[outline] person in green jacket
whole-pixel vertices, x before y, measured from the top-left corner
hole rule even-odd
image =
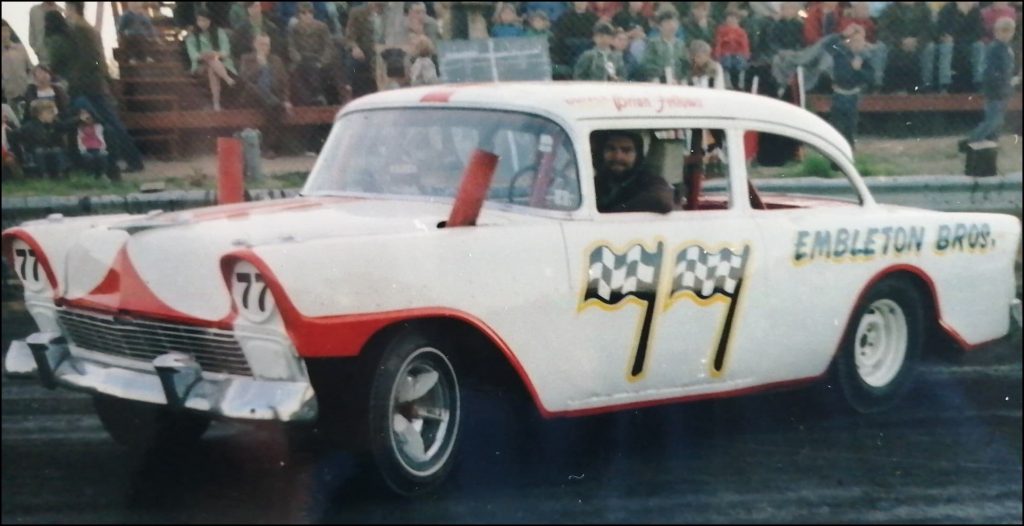
[[[683,41],[676,36],[679,26],[678,18],[675,12],[671,10],[665,10],[657,15],[657,20],[659,35],[648,39],[641,65],[642,77],[651,81],[672,84],[677,84],[689,75],[688,51]]]
[[[199,8],[196,13],[196,25],[185,38],[186,48],[191,64],[191,72],[195,77],[208,77],[212,98],[213,111],[221,111],[220,97],[222,89],[221,82],[231,87],[235,85],[237,73],[233,62],[229,40],[226,32],[212,23],[209,12],[204,8]]]
[[[582,54],[575,64],[573,79],[577,80],[622,81],[626,79],[626,73],[622,55],[611,47],[615,34],[614,28],[608,22],[599,22],[594,26],[593,35],[595,46]]]

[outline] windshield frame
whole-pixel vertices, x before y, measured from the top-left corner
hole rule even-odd
[[[553,126],[563,134],[568,143],[564,148],[573,155],[579,199],[574,209],[555,209],[538,207],[489,199],[484,201],[483,208],[507,212],[563,219],[571,219],[578,218],[587,211],[590,194],[584,179],[590,175],[589,171],[583,171],[587,167],[582,164],[578,141],[573,129],[559,116],[523,108],[497,108],[491,105],[475,104],[413,105],[405,104],[383,104],[365,108],[342,110],[335,119],[327,139],[305,181],[299,195],[305,197],[351,197],[369,199],[442,203],[451,204],[455,202],[455,197],[360,192],[351,190],[310,190],[312,175],[323,168],[322,164],[327,162],[323,147],[328,148],[340,122],[351,116],[372,112],[382,111],[453,110],[470,110],[521,115],[542,120]]]

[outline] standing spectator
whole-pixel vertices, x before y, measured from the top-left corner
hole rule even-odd
[[[525,35],[520,18],[516,12],[515,6],[509,3],[502,3],[498,17],[498,22],[492,26],[490,33],[492,38],[517,37],[521,37]]]
[[[876,26],[870,15],[870,6],[868,2],[852,2],[849,11],[841,20],[839,26],[839,32],[844,31],[848,25],[855,24],[861,26],[864,30],[867,43],[867,59],[870,63],[875,73],[874,86],[882,86],[884,79],[884,73],[887,59],[888,49],[884,44],[877,41],[876,36]]]
[[[615,52],[621,57],[624,67],[624,71],[623,80],[636,80],[639,70],[639,60],[629,51],[631,42],[631,38],[629,33],[621,27],[616,27],[612,47]]]
[[[229,88],[235,85],[237,72],[231,54],[230,44],[226,31],[214,24],[208,11],[201,7],[196,13],[196,25],[185,38],[187,52],[191,63],[191,73],[199,79],[205,77],[208,81],[212,99],[212,107],[214,111],[221,111],[221,101],[222,83],[226,84]]]
[[[377,45],[383,42],[382,23],[383,2],[368,2],[364,5],[356,8],[351,11],[345,33],[347,41],[347,46],[350,51],[353,63],[351,79],[353,96],[356,97],[377,91],[376,78],[376,67]]]
[[[101,179],[107,170],[108,156],[107,146],[104,136],[104,128],[97,120],[93,110],[85,99],[80,99],[81,103],[77,106],[76,139],[79,157],[84,167],[97,179]]]
[[[1004,17],[1009,18],[1016,22],[1019,17],[1018,13],[1010,3],[1006,1],[994,1],[987,7],[981,10],[981,14],[984,28],[986,41],[991,41],[994,37],[994,27],[997,20]]]
[[[831,123],[847,140],[853,149],[858,125],[858,119],[860,94],[864,87],[871,85],[875,78],[867,54],[867,44],[864,29],[855,24],[847,26],[842,34],[830,35],[823,40],[824,51],[833,56],[833,93],[830,112]]]
[[[687,77],[689,68],[688,59],[688,52],[682,40],[677,37],[677,32],[679,25],[676,11],[669,9],[659,13],[657,17],[658,36],[649,38],[646,43],[644,55],[641,64],[641,70],[643,77],[653,82],[676,84]]]
[[[689,45],[691,66],[689,78],[689,84],[698,87],[721,89],[731,89],[729,79],[720,63],[712,60],[712,49],[709,43],[702,40],[692,40]]]
[[[276,125],[284,116],[292,113],[293,109],[290,94],[290,85],[288,71],[280,57],[272,53],[272,44],[269,35],[261,34],[254,37],[253,42],[250,46],[254,50],[240,57],[240,78],[244,88],[245,106],[258,108],[263,112],[265,126],[260,130],[264,141],[263,153],[268,158],[274,158],[280,153],[282,142],[280,127]]]
[[[423,2],[411,2],[408,6],[407,20],[406,22],[408,34],[407,43],[410,47],[410,54],[414,55],[414,47],[419,40],[418,35],[426,36],[432,42],[438,42],[441,38],[441,31],[437,20],[429,15],[427,11],[427,5]]]
[[[984,115],[983,121],[971,131],[966,140],[960,141],[960,151],[966,151],[966,146],[986,140],[997,141],[1004,123],[1008,102],[1013,90],[1013,86],[1020,84],[1020,76],[1014,76],[1014,53],[1008,44],[1013,40],[1017,25],[1013,18],[1004,17],[997,20],[993,27],[994,39],[986,49],[985,64],[982,85],[982,94],[985,98]]]
[[[981,11],[976,2],[949,2],[940,9],[936,26],[939,33],[937,49],[939,92],[947,92],[955,80],[960,91],[972,91],[979,87],[982,80],[985,46],[982,38],[984,29],[982,24]],[[954,79],[954,68],[957,74]]]
[[[2,105],[2,128],[0,128],[0,133],[2,133],[2,176],[5,181],[12,179],[19,179],[23,176],[19,162],[23,158],[19,151],[15,137],[18,132],[20,125],[18,118],[13,109],[5,102]]]
[[[436,66],[432,59],[434,52],[434,47],[432,41],[424,35],[419,35],[416,39],[414,46],[414,55],[416,57],[411,66],[409,76],[411,85],[415,86],[436,84],[440,81],[437,72]]]
[[[717,29],[715,39],[715,56],[729,76],[731,85],[741,90],[745,84],[745,75],[750,55],[750,46],[746,31],[740,26],[738,13],[730,12],[726,17],[725,23]]]
[[[120,119],[116,103],[111,93],[103,48],[98,32],[87,23],[81,15],[83,7],[81,2],[66,2],[68,21],[59,13],[51,10],[45,17],[46,43],[49,51],[52,71],[67,81],[69,97],[73,103],[80,98],[86,98],[95,110],[95,114],[103,124],[107,135],[107,141],[112,147],[112,159],[108,166],[108,175],[115,180],[120,178],[118,161],[125,161],[127,171],[141,171],[144,167],[141,155],[130,135]]]
[[[293,76],[295,101],[302,105],[326,105],[326,99],[323,87],[331,73],[328,69],[332,63],[333,47],[328,26],[323,22],[315,19],[312,2],[299,2],[297,21],[289,30],[289,53]]]
[[[611,24],[615,16],[622,11],[623,6],[623,2],[613,1],[597,1],[593,3],[593,9],[599,20]]]
[[[808,46],[812,45],[820,41],[824,37],[837,32],[841,21],[842,12],[838,2],[824,1],[826,2],[816,2],[807,9],[807,16],[804,23],[804,44]]]
[[[919,91],[927,91],[931,90],[935,48],[932,38],[931,10],[922,2],[893,2],[883,12],[878,21],[878,33],[888,49],[888,61],[884,78],[886,91],[901,93]]]
[[[51,179],[57,179],[66,174],[67,167],[65,129],[56,121],[56,108],[52,101],[37,100],[29,107],[34,119],[22,126],[16,136],[25,151],[30,154],[39,174]]]
[[[582,54],[575,64],[573,78],[577,80],[618,81],[625,80],[625,67],[620,54],[614,51],[611,47],[615,34],[615,29],[607,22],[598,22],[593,29],[593,35],[594,47]]]
[[[715,23],[709,18],[710,10],[709,2],[694,2],[691,6],[689,15],[682,24],[687,38],[690,42],[697,40],[701,40],[707,43],[715,42]]]
[[[769,51],[772,55],[782,50],[799,50],[804,46],[803,35],[804,24],[799,18],[799,2],[781,2],[779,19],[770,27],[766,38]]]
[[[264,13],[260,2],[243,2],[244,12],[247,18],[238,22],[230,38],[230,46],[235,58],[239,58],[244,55],[253,51],[254,37],[261,35],[267,35],[270,39],[272,53],[283,60],[288,58],[288,45],[280,28]]]
[[[622,9],[613,17],[612,22],[613,26],[621,28],[628,32],[641,31],[645,37],[650,29],[650,25],[647,16],[643,13],[645,2],[627,2],[627,9]]]
[[[0,25],[0,31],[3,49],[2,56],[2,88],[5,99],[13,103],[17,100],[21,99],[30,83],[30,73],[32,66],[30,59],[24,46],[12,40],[13,32],[6,20],[1,20]]]
[[[589,10],[589,2],[573,2],[573,10],[565,12],[554,24],[553,28],[555,47],[551,50],[553,63],[569,65],[575,64],[580,54],[592,45],[592,35],[593,29],[598,20],[597,15]]]
[[[52,73],[48,66],[40,64],[33,67],[33,75],[34,83],[29,85],[26,90],[24,96],[25,102],[30,105],[34,100],[48,100],[54,102],[57,113],[57,117],[62,119],[67,117],[70,103],[70,100],[65,89],[61,85],[52,83]]]
[[[29,43],[33,50],[36,54],[38,62],[45,65],[49,65],[49,55],[47,47],[45,43],[46,32],[45,27],[45,16],[47,12],[54,11],[63,15],[64,10],[54,2],[42,2],[30,8],[29,15],[30,22],[29,29]]]
[[[150,46],[159,41],[159,35],[146,11],[144,2],[127,2],[127,11],[122,14],[118,22],[117,31],[120,39],[119,46],[126,51],[129,58],[129,63],[134,64],[141,61],[154,62],[149,55]]]

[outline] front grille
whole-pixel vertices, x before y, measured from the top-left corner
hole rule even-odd
[[[134,318],[117,318],[107,315],[61,309],[57,314],[66,336],[73,344],[87,350],[150,363],[156,357],[169,352],[178,352],[191,355],[205,371],[248,376],[252,374],[241,348],[230,331],[184,325]]]

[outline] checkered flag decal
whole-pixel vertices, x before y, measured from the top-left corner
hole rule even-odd
[[[691,245],[678,253],[672,284],[671,295],[684,291],[691,291],[701,299],[707,299],[719,293],[732,299],[736,296],[749,252],[749,247],[744,247],[741,253],[725,248],[715,253],[709,252],[699,245]]]
[[[584,300],[595,299],[612,306],[630,295],[647,300],[653,299],[656,293],[662,253],[662,245],[660,242],[654,252],[649,251],[637,243],[620,256],[607,246],[600,246],[590,253],[589,280]]]

